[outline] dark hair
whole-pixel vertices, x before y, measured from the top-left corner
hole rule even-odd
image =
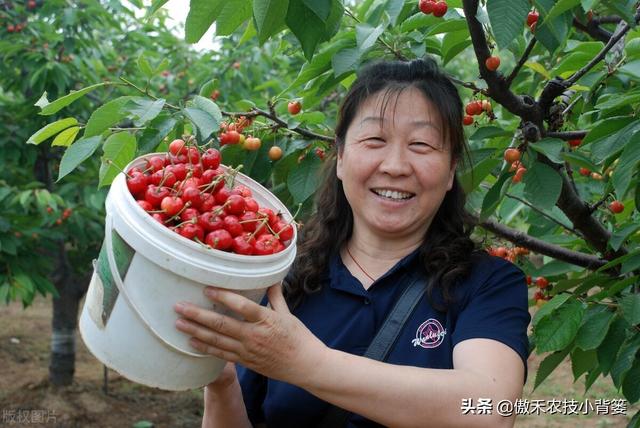
[[[330,260],[350,237],[353,229],[353,214],[336,173],[337,163],[336,153],[343,150],[347,131],[362,104],[371,96],[384,90],[383,109],[392,94],[398,94],[406,88],[413,87],[419,89],[426,98],[434,104],[440,116],[445,142],[449,141],[449,148],[452,158],[458,161],[458,165],[465,164],[463,154],[469,154],[462,127],[463,112],[461,100],[456,88],[449,78],[441,72],[433,59],[422,60],[377,62],[364,68],[351,87],[340,109],[336,131],[336,148],[326,162],[323,181],[316,194],[316,212],[302,229],[297,256],[284,285],[285,296],[291,308],[298,305],[306,295],[320,290],[326,277]],[[452,291],[456,281],[470,271],[472,253],[477,249],[470,237],[472,228],[469,216],[465,209],[465,194],[456,176],[452,188],[447,192],[425,235],[419,251],[420,260],[426,271],[432,275],[434,280],[429,284],[428,295],[431,300],[434,286],[441,288],[445,306],[453,302]],[[431,301],[439,310],[447,309]]]

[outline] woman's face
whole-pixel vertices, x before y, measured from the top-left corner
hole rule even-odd
[[[396,239],[407,236],[421,237],[425,234],[447,191],[451,189],[455,173],[455,162],[452,162],[448,143],[444,141],[440,117],[434,106],[417,88],[409,87],[401,92],[390,96],[385,111],[381,109],[384,98],[384,90],[372,95],[362,104],[347,131],[343,151],[338,154],[337,175],[342,181],[345,194],[354,214],[355,229],[362,228],[377,236]]]

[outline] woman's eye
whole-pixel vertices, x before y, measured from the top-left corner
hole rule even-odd
[[[435,149],[432,145],[425,142],[415,142],[411,143],[411,146],[424,150],[427,149]]]

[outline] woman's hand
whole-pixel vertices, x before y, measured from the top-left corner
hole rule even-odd
[[[190,342],[193,347],[200,351],[231,362],[236,362],[267,377],[296,384],[308,377],[311,370],[318,366],[328,348],[305,327],[289,310],[282,294],[281,285],[270,286],[267,293],[271,308],[264,307],[230,290],[209,287],[205,288],[205,295],[214,302],[222,304],[241,316],[244,320],[239,320],[187,303],[178,303],[174,309],[183,316],[176,323],[177,329],[193,337]]]

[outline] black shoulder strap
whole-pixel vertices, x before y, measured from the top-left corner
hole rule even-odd
[[[378,332],[372,341],[364,355],[365,357],[381,361],[385,361],[388,356],[389,352],[396,341],[400,331],[424,294],[427,288],[424,276],[417,273],[413,275],[410,283],[404,290]],[[343,409],[336,406],[331,406],[316,428],[335,428],[344,427],[351,413]]]

